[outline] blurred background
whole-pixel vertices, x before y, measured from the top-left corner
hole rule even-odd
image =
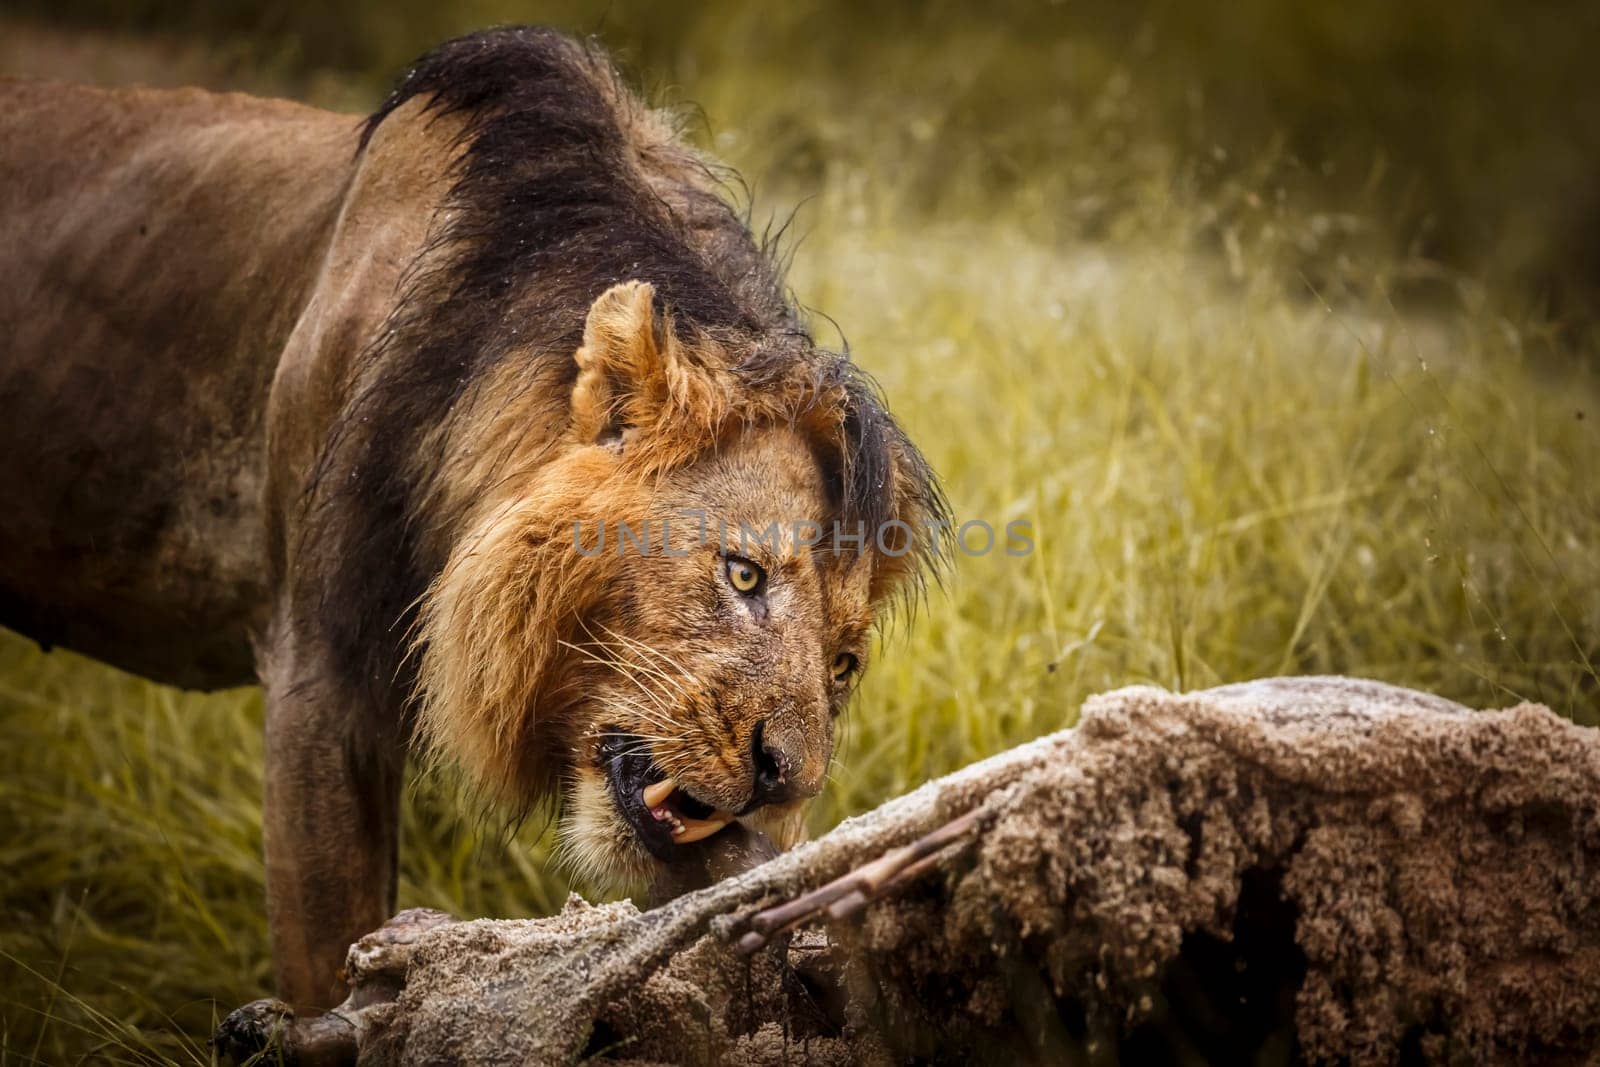
[[[788,226],[791,281],[825,344],[849,345],[944,476],[960,516],[1033,523],[1036,553],[958,559],[947,584],[892,627],[853,711],[815,830],[969,761],[1072,722],[1084,695],[1137,682],[1183,690],[1278,673],[1353,673],[1431,689],[1482,707],[1536,700],[1584,723],[1600,721],[1600,356],[1595,314],[1600,268],[1600,5],[1572,0],[1517,4],[1492,0],[982,3],[515,3],[11,0],[0,18],[0,73],[114,84],[207,85],[367,111],[415,55],[448,36],[497,23],[533,21],[598,35],[651,98],[685,111],[691,139],[741,169],[755,226]],[[0,631],[0,1062],[208,1062],[204,1039],[219,1014],[268,990],[260,863],[260,699],[252,690],[206,696],[166,690]],[[530,915],[558,908],[568,889],[543,820],[517,827],[459,801],[455,784],[440,775],[419,781],[408,799],[402,901],[467,914]]]

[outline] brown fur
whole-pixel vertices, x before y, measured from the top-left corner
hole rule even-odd
[[[237,96],[0,84],[0,222],[14,238],[0,254],[1,444],[16,460],[0,468],[0,621],[168,682],[210,686],[250,681],[253,662],[267,691],[266,879],[280,993],[303,1005],[333,1002],[343,948],[393,909],[399,790],[408,741],[461,766],[482,791],[517,807],[558,799],[569,858],[590,877],[619,884],[650,877],[657,866],[613,806],[598,752],[608,734],[630,734],[692,795],[791,842],[832,758],[832,724],[856,679],[834,680],[830,665],[842,650],[860,658],[879,611],[931,558],[930,541],[903,556],[779,542],[740,549],[770,576],[760,604],[731,590],[718,545],[694,543],[683,508],[734,524],[927,522],[944,514],[928,470],[845,359],[813,349],[774,271],[716,192],[716,171],[673,138],[669,121],[626,94],[599,55],[547,31],[510,29],[450,44],[425,59],[369,122]],[[660,523],[674,521],[673,553],[579,553],[573,531]],[[754,764],[756,733],[788,770],[785,799],[759,807]]]

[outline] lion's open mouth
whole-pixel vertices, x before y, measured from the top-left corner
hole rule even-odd
[[[606,736],[600,748],[599,757],[606,773],[614,804],[633,829],[646,849],[658,859],[669,863],[677,857],[677,848],[712,836],[734,820],[732,813],[715,809],[693,798],[655,765],[643,738],[612,730]]]

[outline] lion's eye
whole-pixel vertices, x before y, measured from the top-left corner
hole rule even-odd
[[[856,670],[858,666],[858,661],[856,656],[848,652],[841,652],[834,659],[831,670],[834,681],[841,682],[849,678]]]
[[[766,574],[760,566],[748,560],[737,557],[729,557],[725,562],[725,572],[727,579],[736,591],[747,596],[754,596],[760,593],[765,583]]]

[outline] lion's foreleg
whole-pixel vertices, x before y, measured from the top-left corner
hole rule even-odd
[[[323,1009],[339,1002],[346,993],[340,971],[348,945],[381,925],[394,911],[397,868],[399,804],[404,762],[403,750],[388,730],[373,728],[374,716],[351,702],[328,676],[298,668],[276,653],[267,676],[265,839],[268,910],[278,995],[297,1009]]]

